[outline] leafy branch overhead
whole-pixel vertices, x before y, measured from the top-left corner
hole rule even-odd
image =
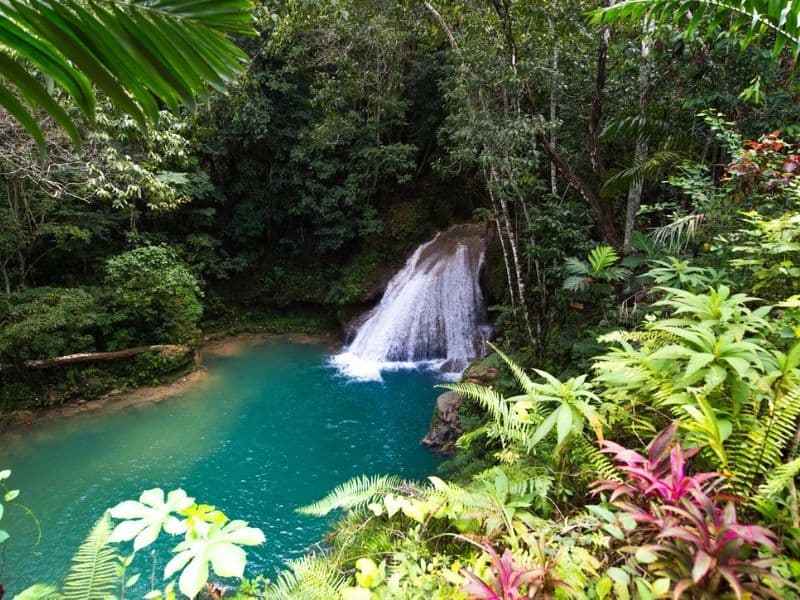
[[[241,71],[248,57],[229,38],[233,35],[254,35],[251,0],[134,0],[102,0],[87,3],[74,0],[10,0],[0,3],[0,68],[4,76],[0,83],[0,103],[42,146],[43,136],[35,115],[39,108],[55,120],[78,145],[79,135],[74,118],[64,109],[53,83],[67,94],[84,117],[91,120],[95,115],[96,89],[107,96],[117,109],[128,114],[142,127],[157,119],[161,104],[176,112],[181,105],[192,106],[212,90],[224,91]]]
[[[634,20],[651,18],[658,22],[686,23],[685,31],[689,33],[704,28],[707,32],[723,26],[738,34],[739,43],[743,49],[765,36],[774,36],[773,55],[776,59],[786,48],[795,59],[800,55],[800,3],[796,0],[779,1],[771,0],[628,0],[593,13],[593,20],[598,23],[606,23],[618,20]]]

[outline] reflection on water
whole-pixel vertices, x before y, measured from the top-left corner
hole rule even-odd
[[[387,373],[382,384],[346,381],[328,366],[322,347],[273,339],[237,357],[215,357],[208,364],[212,379],[179,398],[117,411],[82,415],[43,423],[24,435],[2,440],[0,467],[14,469],[10,484],[23,490],[19,499],[33,510],[43,529],[41,544],[33,548],[36,532],[33,522],[10,508],[1,523],[12,533],[3,559],[0,580],[12,594],[35,581],[59,582],[67,570],[70,557],[103,510],[150,487],[183,488],[191,495],[262,528],[268,537],[266,546],[251,552],[250,574],[275,572],[286,559],[296,556],[323,535],[327,522],[296,515],[293,509],[317,499],[343,480],[361,473],[396,473],[421,478],[433,471],[437,460],[418,445],[430,419],[436,393],[432,374],[421,372]],[[143,556],[147,576],[152,561],[163,567],[170,547],[160,547],[156,557]]]

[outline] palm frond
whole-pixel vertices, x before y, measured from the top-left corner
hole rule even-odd
[[[639,114],[610,120],[600,133],[599,139],[605,141],[612,141],[624,136],[630,138],[634,139],[640,136],[647,140],[657,137],[664,138],[666,133],[674,132],[675,126],[674,122],[649,116]]]
[[[318,501],[306,506],[296,509],[299,514],[322,517],[335,510],[356,510],[365,507],[380,497],[399,488],[406,483],[402,478],[390,475],[374,476],[361,475],[341,484],[326,496]]]
[[[671,166],[684,158],[680,153],[669,150],[660,150],[642,158],[635,159],[633,164],[622,168],[610,175],[600,191],[605,195],[613,195],[627,189],[632,185],[656,180]]]
[[[650,235],[655,242],[666,246],[672,249],[680,249],[693,240],[705,219],[705,214],[695,213],[678,218],[666,225],[652,230]]]
[[[774,34],[773,56],[777,57],[786,48],[795,59],[800,55],[800,4],[794,1],[788,2],[769,0],[626,0],[613,6],[593,12],[593,20],[597,23],[607,23],[619,20],[640,20],[646,17],[662,23],[685,23],[687,32],[691,33],[702,27],[713,29],[725,25],[729,30],[737,33],[740,46],[744,49],[757,40]]]
[[[116,550],[109,542],[112,527],[110,517],[106,513],[94,526],[84,542],[79,548],[72,559],[72,565],[63,585],[63,600],[107,600],[115,590],[118,584],[118,578],[116,568],[118,561],[118,555]]]
[[[41,143],[42,133],[33,115],[41,107],[78,143],[79,137],[75,124],[42,83],[39,74],[49,78],[68,95],[85,118],[92,120],[95,113],[94,85],[110,99],[117,109],[131,115],[141,127],[157,119],[161,103],[176,112],[180,106],[193,106],[196,100],[205,98],[212,89],[224,91],[241,71],[248,57],[232,43],[228,36],[253,34],[252,0],[98,0],[88,3],[77,0],[11,0],[0,3],[0,67],[9,86],[0,83],[0,105],[13,116]]]

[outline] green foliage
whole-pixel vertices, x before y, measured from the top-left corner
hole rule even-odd
[[[314,516],[325,516],[336,509],[353,510],[363,508],[374,501],[378,496],[382,496],[401,487],[404,483],[401,478],[393,476],[361,476],[350,480],[338,486],[326,497],[308,506],[298,509],[298,513]]]
[[[688,439],[704,449],[704,456],[716,470],[731,476],[733,486],[744,495],[752,494],[769,473],[781,464],[783,454],[792,438],[799,412],[793,399],[797,393],[797,349],[785,355],[774,348],[765,336],[772,326],[767,318],[771,307],[748,308],[753,299],[741,294],[732,294],[727,287],[722,286],[705,294],[697,295],[684,291],[666,289],[667,298],[655,304],[668,310],[667,318],[651,320],[645,327],[655,335],[637,348],[622,336],[612,337],[620,346],[599,357],[595,365],[596,381],[606,387],[605,396],[629,407],[641,406],[667,410],[682,423]]]
[[[719,271],[709,268],[695,266],[688,260],[684,260],[674,257],[669,257],[665,260],[655,260],[650,263],[651,267],[647,272],[647,277],[657,286],[664,288],[671,288],[690,291],[697,293],[726,281],[726,271]]]
[[[272,600],[327,600],[338,596],[341,592],[344,585],[344,579],[330,559],[324,556],[315,556],[311,555],[289,562],[286,570],[282,571],[276,581],[267,588],[265,598]]]
[[[623,281],[629,273],[626,269],[614,265],[621,259],[612,246],[601,245],[595,248],[590,252],[586,261],[575,258],[568,259],[566,263],[566,272],[570,275],[563,283],[563,288],[572,291],[588,291],[594,283],[605,284]]]
[[[99,308],[91,294],[81,289],[51,288],[34,288],[0,299],[0,362],[17,362],[26,360],[51,358],[70,352],[79,352],[93,349],[95,343],[93,335],[100,319]]]
[[[740,46],[745,48],[762,38],[776,36],[772,52],[775,60],[785,48],[795,59],[800,53],[800,9],[794,2],[774,2],[767,0],[627,0],[595,13],[595,19],[599,21],[612,21],[616,19],[635,19],[652,18],[671,23],[685,22],[686,30],[689,34],[704,27],[712,31],[724,26],[738,35]]]
[[[88,7],[75,2],[52,4],[38,2],[5,4],[0,11],[4,25],[1,36],[4,51],[0,56],[4,72],[12,77],[16,92],[0,85],[0,104],[44,146],[44,138],[34,117],[18,98],[17,93],[30,108],[41,107],[79,144],[79,134],[73,121],[51,94],[26,67],[32,66],[64,90],[86,118],[93,119],[95,104],[94,85],[112,100],[117,108],[130,114],[141,125],[158,119],[158,104],[163,103],[177,113],[179,105],[192,105],[197,97],[206,96],[210,88],[224,89],[238,72],[247,57],[226,38],[230,34],[252,34],[251,3],[234,0],[218,2],[212,12],[201,2],[123,2],[109,0]]]
[[[72,560],[72,566],[64,581],[61,597],[65,600],[106,600],[115,590],[117,586],[117,577],[116,568],[118,561],[118,555],[116,549],[110,545],[110,538],[112,530],[111,521],[109,515],[104,515],[93,527],[83,544],[78,549]]]
[[[144,246],[107,260],[104,283],[107,287],[105,302],[110,310],[104,327],[111,335],[111,347],[124,348],[136,343],[179,342],[189,342],[196,336],[196,326],[202,314],[201,293],[196,277],[181,263],[172,249],[160,246]]]

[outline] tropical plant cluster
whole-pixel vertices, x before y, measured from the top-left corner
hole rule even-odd
[[[274,310],[280,329],[297,325],[285,312],[298,307],[345,322],[380,296],[378,281],[431,231],[473,218],[487,224],[485,286],[496,333],[491,359],[503,369],[495,380],[445,386],[465,399],[455,454],[427,481],[407,481],[393,475],[357,477],[300,512],[339,518],[319,550],[291,563],[273,581],[246,571],[246,548],[265,543],[263,532],[177,490],[153,489],[108,509],[79,548],[67,579],[27,589],[18,598],[123,598],[141,585],[140,554],[154,544],[170,544],[172,558],[150,581],[148,598],[219,597],[301,599],[798,598],[800,577],[800,157],[796,71],[800,42],[799,3],[764,0],[486,1],[246,0],[24,1],[0,2],[0,288],[0,409],[42,403],[46,386],[64,386],[95,394],[111,385],[103,366],[43,375],[36,369],[61,356],[173,344],[197,345],[209,323]],[[164,372],[163,356],[145,352],[132,367],[155,379]],[[4,509],[26,510],[0,471]]]

